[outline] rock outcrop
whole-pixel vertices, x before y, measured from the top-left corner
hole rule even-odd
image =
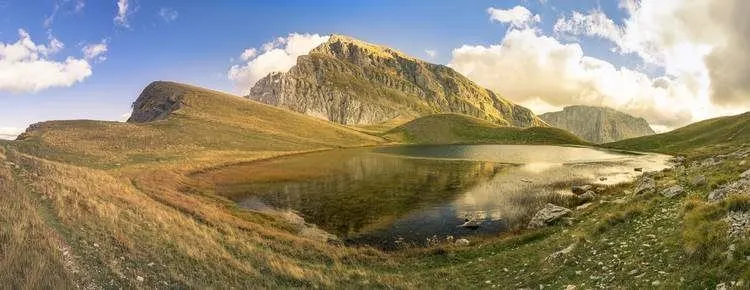
[[[181,99],[184,93],[183,89],[185,85],[170,82],[160,81],[155,81],[148,85],[142,92],[133,104],[133,110],[127,122],[134,123],[145,123],[164,119],[168,117],[170,113],[181,108],[182,104]]]
[[[327,42],[312,50],[309,54],[298,57],[296,65],[284,73],[273,73],[258,81],[251,89],[247,98],[342,124],[376,124],[399,117],[412,119],[421,116],[438,113],[458,113],[472,116],[503,125],[526,127],[547,125],[527,108],[514,104],[491,91],[481,87],[447,66],[428,63],[405,55],[392,49],[368,43],[344,36],[332,35]]]
[[[534,215],[528,225],[530,229],[542,227],[555,223],[559,219],[572,213],[573,212],[569,209],[549,203],[548,203]]]
[[[604,107],[582,106],[567,106],[562,111],[546,113],[538,116],[552,126],[568,130],[587,141],[595,143],[606,143],[631,138],[654,134],[655,133],[645,119],[631,116],[613,109]]]

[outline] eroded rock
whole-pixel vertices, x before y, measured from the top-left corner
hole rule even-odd
[[[647,193],[654,191],[656,187],[656,183],[654,179],[652,177],[646,176],[642,176],[638,181],[636,185],[635,192],[636,195]]]
[[[549,203],[548,203],[534,215],[528,225],[530,229],[542,227],[552,224],[561,218],[568,215],[573,212],[569,209]]]

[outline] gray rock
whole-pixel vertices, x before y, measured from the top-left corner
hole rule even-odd
[[[729,183],[727,183],[709,193],[708,198],[709,201],[717,201],[722,200],[731,194],[746,193],[750,190],[750,178],[743,178]]]
[[[724,220],[726,221],[729,227],[728,232],[728,236],[731,238],[744,238],[750,228],[750,212],[737,211],[733,211],[728,213]]]
[[[571,187],[571,191],[575,194],[582,194],[592,189],[592,185],[576,185],[578,186],[573,186]]]
[[[650,177],[646,176],[642,176],[638,181],[634,190],[636,195],[647,193],[654,191],[656,187],[656,183],[654,179]]]
[[[566,255],[573,251],[578,246],[576,245],[578,244],[575,243],[571,244],[567,247],[563,249],[553,253],[549,255],[546,259],[548,261],[554,260],[555,259],[561,256]]]
[[[683,193],[684,191],[683,187],[679,185],[675,185],[673,186],[662,190],[661,194],[666,197],[670,198],[674,197]]]
[[[750,177],[750,169],[747,170],[740,174],[740,178],[746,178]]]
[[[578,196],[578,198],[579,202],[583,202],[584,203],[589,202],[595,200],[597,196],[595,192],[589,190],[582,194]]]
[[[701,186],[705,186],[707,184],[707,180],[705,176],[701,175],[699,175],[694,177],[693,177],[690,182],[691,185],[695,187]]]
[[[587,202],[589,203],[585,203],[576,207],[575,209],[578,210],[583,210],[593,205],[593,203],[591,202]]]
[[[548,203],[534,215],[528,225],[530,229],[542,227],[549,225],[555,222],[559,219],[570,214],[573,212],[569,209],[552,204]]]
[[[469,239],[461,238],[455,241],[455,245],[460,246],[468,246],[470,243]]]

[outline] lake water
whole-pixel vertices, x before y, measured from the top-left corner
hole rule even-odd
[[[437,146],[401,146],[327,151],[286,157],[223,168],[202,174],[198,177],[215,184],[217,193],[231,198],[244,208],[268,212],[292,210],[308,222],[336,235],[348,243],[358,244],[362,243],[384,248],[391,248],[397,243],[424,245],[428,238],[461,237],[480,234],[497,234],[523,225],[531,214],[548,201],[570,193],[570,185],[589,183],[603,186],[630,181],[640,173],[633,170],[640,166],[646,171],[666,169],[669,156],[656,154],[630,154],[579,147],[512,145],[441,145]],[[466,218],[481,221],[480,227],[474,230],[458,227]]]

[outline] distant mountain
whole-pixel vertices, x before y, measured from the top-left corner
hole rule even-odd
[[[396,127],[385,133],[384,137],[397,141],[415,144],[452,144],[457,143],[466,144],[470,143],[513,144],[557,144],[584,145],[588,143],[571,133],[562,129],[550,127],[538,127],[522,128],[501,126],[479,119],[470,116],[450,113],[451,114],[437,114],[421,117]]]
[[[546,113],[538,116],[552,126],[568,130],[585,140],[594,143],[606,143],[631,138],[654,134],[655,133],[645,119],[636,117],[605,107],[583,106],[567,106],[562,111]]]
[[[682,154],[694,150],[702,150],[706,151],[705,148],[711,146],[721,146],[729,148],[735,148],[744,144],[750,143],[750,112],[738,115],[720,117],[702,121],[665,133],[624,140],[603,145],[606,147],[631,150],[659,152],[673,154]]]
[[[255,83],[247,98],[342,124],[353,125],[367,125],[381,123],[395,118],[410,119],[437,113],[458,113],[473,116],[499,125],[525,127],[547,125],[527,108],[514,104],[491,91],[481,87],[447,66],[429,63],[406,55],[389,48],[368,43],[341,35],[331,35],[327,42],[312,50],[308,55],[300,56],[295,66],[285,73],[273,73]]]

